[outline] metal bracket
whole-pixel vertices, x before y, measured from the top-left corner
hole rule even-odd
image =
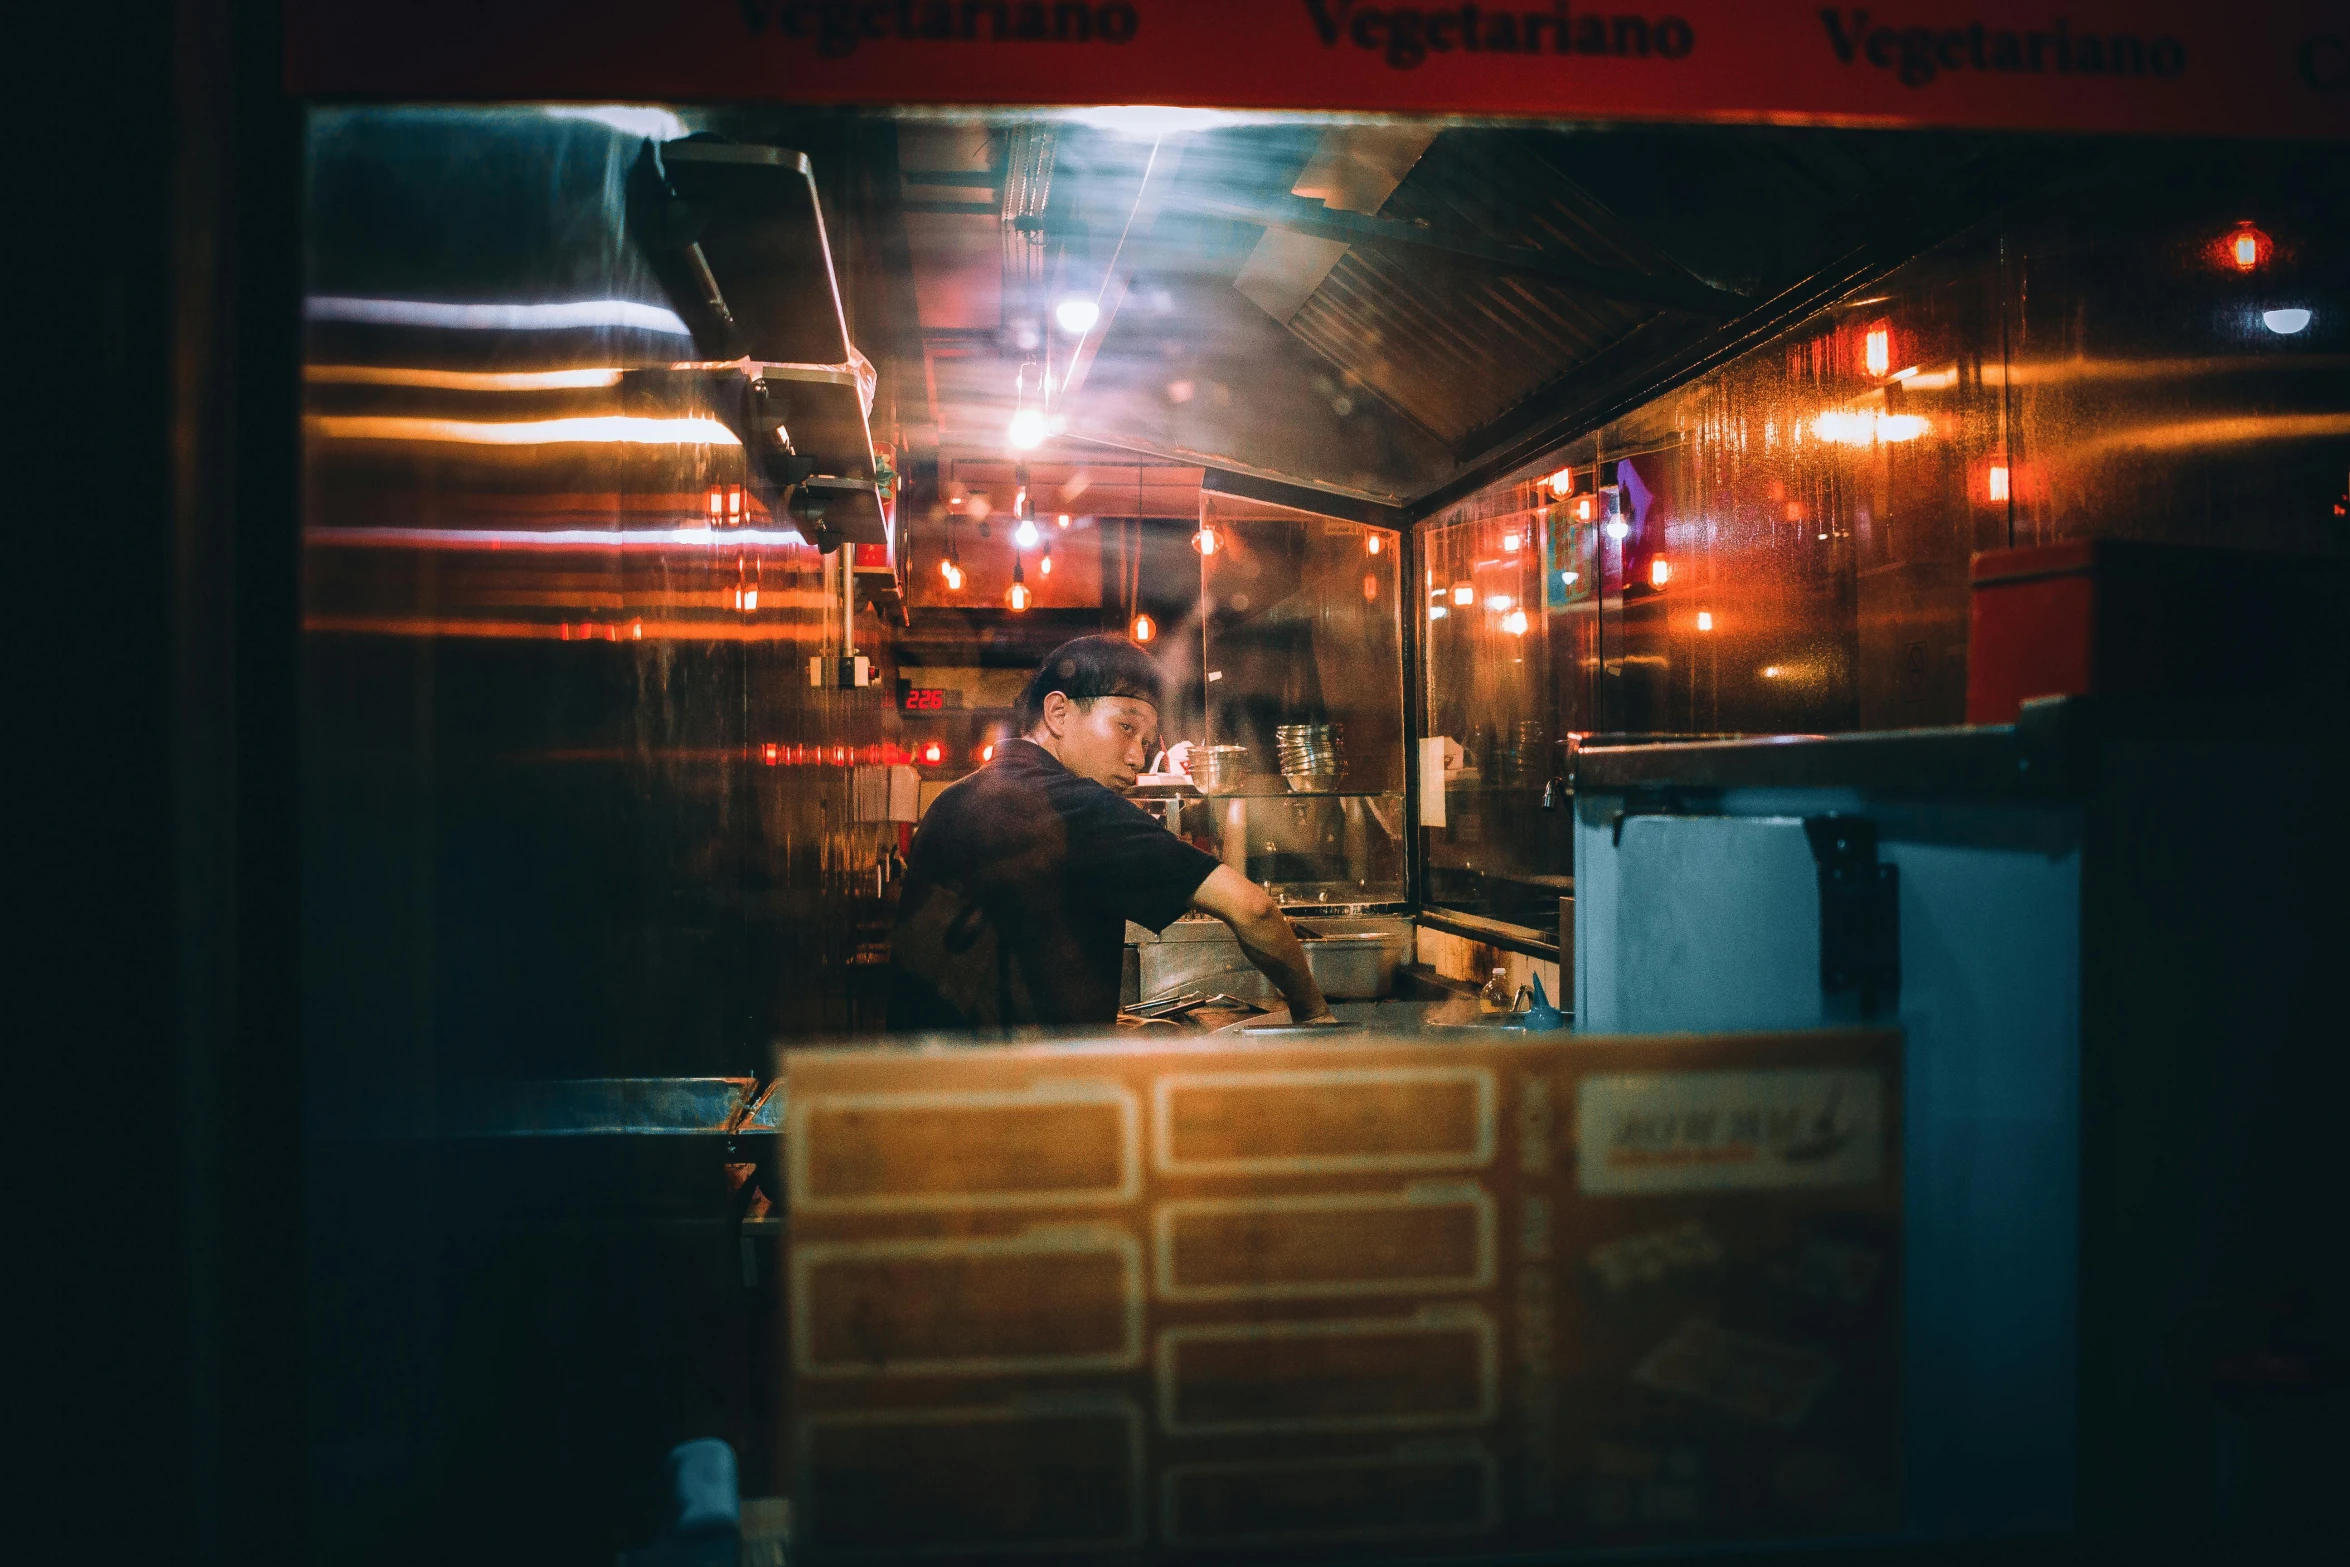
[[[1897,998],[1900,986],[1898,868],[1877,861],[1877,829],[1865,818],[1831,815],[1804,819],[1803,825],[1819,872],[1821,986],[1827,994],[1859,993],[1861,1016],[1874,1017],[1881,1003]]]

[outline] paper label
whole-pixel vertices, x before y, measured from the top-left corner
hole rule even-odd
[[[1615,1195],[1875,1184],[1883,1169],[1883,1079],[1876,1071],[1828,1068],[1595,1075],[1582,1082],[1578,1103],[1578,1187],[1588,1195]]]

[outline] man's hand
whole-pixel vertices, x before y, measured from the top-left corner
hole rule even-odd
[[[1192,906],[1223,921],[1233,932],[1245,956],[1272,980],[1287,1001],[1292,1019],[1310,1025],[1336,1023],[1313,975],[1298,936],[1269,894],[1228,865],[1219,865],[1193,894]]]

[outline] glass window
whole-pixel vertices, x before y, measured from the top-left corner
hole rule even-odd
[[[1400,535],[1386,529],[1215,492],[1205,492],[1195,544],[1200,551],[1207,750],[1193,764],[1210,797],[1202,810],[1224,859],[1292,905],[1394,903],[1406,896],[1403,841],[1404,723],[1398,604]]]
[[[1421,535],[1428,752],[1420,787],[1436,791],[1435,748],[1442,746],[1442,811],[1422,808],[1427,831],[1426,902],[1539,930],[1555,930],[1559,898],[1571,890],[1564,753],[1572,732],[1590,724],[1592,671],[1598,650],[1602,524],[1575,511],[1594,511],[1595,496],[1564,503],[1540,480],[1496,487],[1443,515]]]

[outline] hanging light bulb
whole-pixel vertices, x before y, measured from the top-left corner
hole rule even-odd
[[[1374,531],[1366,533],[1365,542],[1366,553],[1373,556],[1379,555],[1383,547],[1382,536]]]
[[[1649,575],[1651,587],[1662,589],[1670,582],[1672,575],[1672,568],[1668,559],[1662,556],[1652,558]]]
[[[1049,542],[1045,547],[1040,560],[1040,574],[1047,577],[1051,574],[1053,566],[1053,557]]]
[[[1218,547],[1218,542],[1216,532],[1211,525],[1203,523],[1192,537],[1192,545],[1203,557],[1213,555]]]
[[[951,591],[961,591],[965,582],[965,576],[961,569],[950,561],[945,568],[947,585]]]
[[[1039,532],[1034,521],[1023,518],[1018,524],[1015,530],[1015,543],[1019,548],[1026,549],[1035,547],[1039,539]]]
[[[2249,272],[2257,269],[2273,255],[2274,245],[2270,237],[2246,218],[2240,221],[2232,231],[2223,237],[2218,248],[2226,264],[2241,272]]]
[[[1041,409],[1025,408],[1015,413],[1007,428],[1007,439],[1010,446],[1021,451],[1032,450],[1041,445],[1047,434],[1047,420]]]
[[[1155,637],[1157,629],[1154,620],[1146,613],[1136,615],[1132,628],[1132,637],[1137,643],[1146,644]]]
[[[1005,603],[1010,610],[1016,613],[1023,613],[1030,607],[1031,594],[1025,582],[1022,559],[1016,553],[1011,584],[1005,596]]]
[[[1864,345],[1864,361],[1868,374],[1875,377],[1883,377],[1888,373],[1891,362],[1890,339],[1889,327],[1874,327],[1865,332]]]

